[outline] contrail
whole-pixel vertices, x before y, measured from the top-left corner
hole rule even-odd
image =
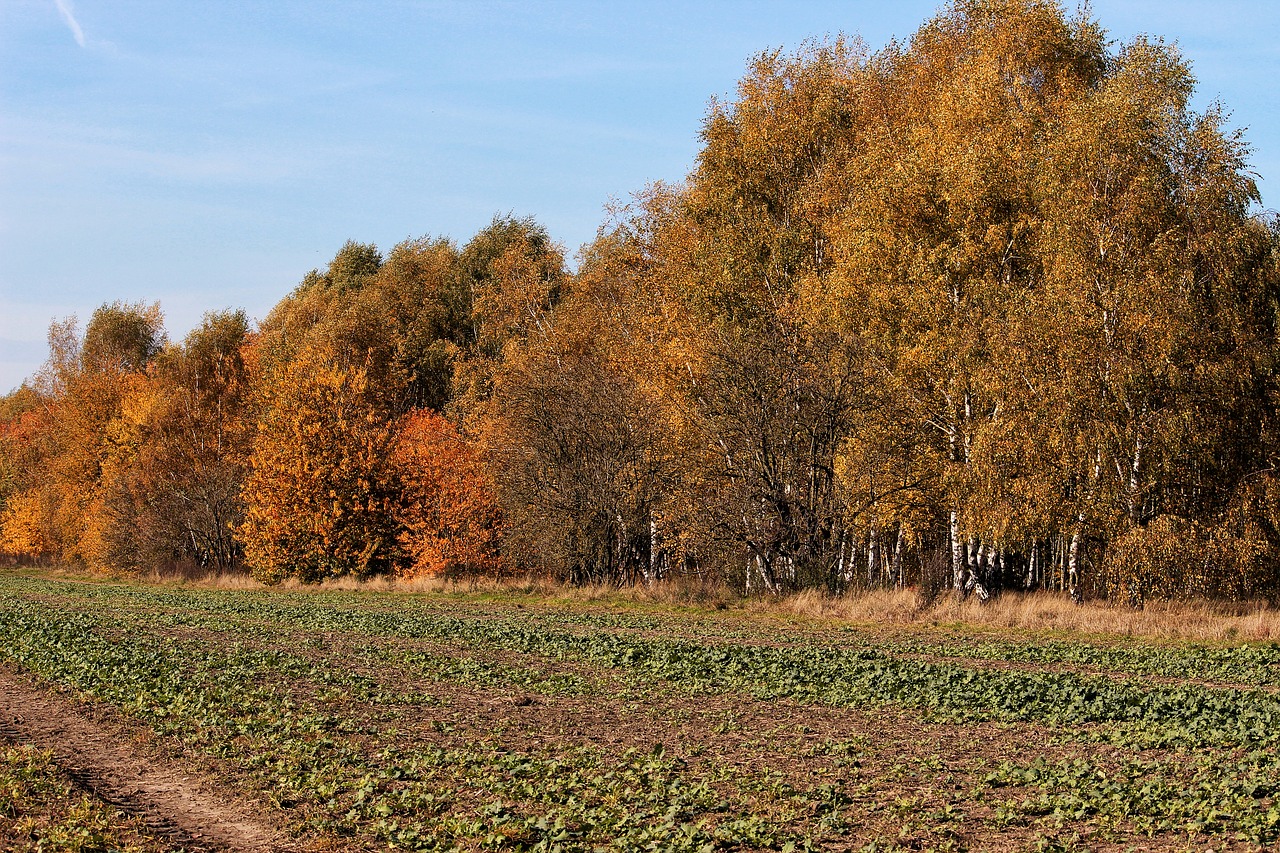
[[[72,33],[75,40],[80,47],[85,47],[85,36],[80,26],[74,16],[70,0],[55,0],[55,3],[62,18]]]

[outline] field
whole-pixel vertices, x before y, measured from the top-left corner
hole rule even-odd
[[[737,605],[702,607],[607,596],[595,599],[466,590],[415,595],[363,590],[265,590],[149,585],[6,573],[0,583],[0,847],[21,850],[652,850],[1148,850],[1267,849],[1280,839],[1280,646],[1265,640],[1189,640],[943,624],[876,625]]]

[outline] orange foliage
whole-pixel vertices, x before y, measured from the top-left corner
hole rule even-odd
[[[10,497],[0,513],[0,553],[22,558],[39,559],[47,556],[54,550],[45,535],[47,511],[39,495],[36,491],[26,491]]]
[[[401,573],[409,578],[461,573],[499,575],[508,571],[507,561],[497,552],[502,520],[492,482],[480,463],[477,452],[443,416],[428,410],[418,410],[403,418],[393,460],[398,470],[404,497],[399,520],[404,528],[399,540],[410,560]]]

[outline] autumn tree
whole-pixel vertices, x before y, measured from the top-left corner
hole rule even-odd
[[[445,410],[451,398],[455,366],[471,336],[471,293],[456,248],[447,240],[422,238],[403,242],[394,248],[380,269],[372,288],[397,322],[383,333],[394,347],[393,359],[395,378],[388,384],[404,386],[402,397],[391,408],[399,412],[421,409]]]
[[[466,315],[469,325],[463,346],[465,351],[455,370],[452,409],[464,423],[470,415],[482,416],[480,411],[492,394],[494,378],[510,346],[518,349],[531,334],[545,333],[548,314],[557,302],[567,276],[562,248],[552,242],[546,230],[531,218],[497,217],[465,245],[457,262],[466,300]]]
[[[112,570],[110,539],[115,521],[107,500],[118,475],[127,468],[136,452],[138,435],[125,415],[125,403],[147,384],[147,373],[166,342],[159,305],[114,303],[97,308],[81,336],[74,318],[50,326],[50,356],[36,383],[44,400],[47,430],[42,481],[36,486],[47,525],[47,540],[56,558],[80,561],[98,570]]]
[[[661,572],[654,544],[655,510],[666,493],[664,451],[657,405],[604,352],[609,343],[568,320],[544,338],[539,337],[508,358],[496,376],[491,413],[477,429],[508,518],[505,545],[522,564],[540,568],[555,577],[575,583],[630,583],[656,577]]]
[[[263,392],[247,479],[243,487],[244,519],[237,531],[247,562],[255,576],[270,583],[293,577],[309,582],[346,575],[361,577],[392,571],[401,556],[394,513],[398,494],[391,457],[396,438],[385,411],[372,402],[368,374],[363,368],[344,368],[316,353],[292,361]]]
[[[53,439],[47,398],[25,382],[20,388],[0,399],[0,554],[23,560],[39,560],[52,555],[54,548],[50,494],[44,487],[46,467],[50,459]]]
[[[1249,216],[1257,191],[1247,173],[1242,142],[1223,130],[1220,110],[1196,116],[1187,108],[1194,81],[1176,53],[1162,43],[1138,40],[1114,56],[1107,79],[1064,113],[1039,178],[1044,216],[1045,299],[1051,301],[1052,335],[1063,363],[1054,410],[1076,442],[1070,463],[1075,509],[1070,560],[1082,535],[1114,540],[1166,514],[1196,527],[1218,516],[1242,477],[1266,467],[1265,448],[1257,439],[1265,422],[1276,281],[1266,265],[1271,238],[1263,224]],[[1215,563],[1210,550],[1189,536],[1184,546],[1190,561]],[[1183,522],[1153,526],[1151,536],[1167,536]],[[1180,584],[1162,582],[1160,588],[1173,595]]]
[[[482,463],[476,448],[460,435],[444,416],[429,410],[418,410],[407,415],[397,427],[393,460],[401,490],[395,517],[402,528],[398,538],[406,558],[400,573],[406,577],[500,575],[507,573],[510,564],[499,551],[503,524],[501,512],[490,475]]]
[[[470,323],[470,296],[461,276],[457,250],[448,240],[423,238],[399,243],[384,260],[375,247],[348,241],[323,273],[313,270],[292,293],[279,303],[262,324],[257,345],[264,381],[308,350],[322,353],[335,364],[365,369],[384,408],[402,414],[418,407],[441,408],[448,402],[454,362],[467,337]]]
[[[349,573],[362,576],[395,569],[402,554],[397,541],[402,530],[395,516],[399,488],[389,455],[396,442],[398,418],[423,407],[442,409],[448,402],[455,362],[466,335],[468,298],[461,283],[456,250],[447,240],[422,239],[402,242],[384,259],[375,247],[348,242],[323,272],[313,272],[269,315],[253,345],[256,432],[243,499],[246,516],[239,528],[247,559],[260,576],[275,580],[288,576],[315,579]],[[306,478],[305,486],[290,490],[296,476]]]
[[[704,448],[690,480],[708,486],[713,500],[688,519],[729,561],[724,565],[748,587],[778,591],[817,583],[838,588],[847,576],[845,508],[835,480],[835,455],[863,398],[858,340],[838,333],[831,320],[827,286],[832,254],[826,225],[840,199],[822,177],[843,157],[857,92],[853,73],[866,53],[859,44],[842,40],[806,48],[796,58],[768,52],[754,60],[733,104],[714,103],[703,128],[704,147],[675,213],[666,213],[660,257],[666,280],[665,297],[694,320],[679,333],[688,370],[681,392],[693,412]]]
[[[240,549],[233,532],[242,519],[240,491],[244,481],[252,435],[246,409],[250,391],[248,372],[242,355],[249,338],[248,320],[242,311],[207,314],[200,326],[189,334],[181,346],[170,347],[158,357],[149,382],[136,391],[123,410],[138,435],[136,452],[114,478],[109,509],[120,518],[112,536],[113,564],[140,569],[184,565],[226,571],[240,564]]]

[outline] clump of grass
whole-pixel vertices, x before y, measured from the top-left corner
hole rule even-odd
[[[1076,605],[1064,596],[1043,592],[1024,594],[1009,594],[985,605],[971,601],[958,604],[950,599],[937,602],[931,609],[938,619],[952,619],[1003,628],[1067,630],[1077,632],[1197,640],[1240,640],[1263,641],[1280,637],[1280,612],[1260,602],[1231,603],[1200,601],[1151,602],[1139,610],[1118,602],[1097,601]]]
[[[838,596],[809,588],[774,601],[764,600],[766,606],[775,607],[786,613],[809,618],[828,619],[867,623],[911,624],[921,619],[921,596],[913,589],[880,589],[860,591]]]
[[[264,588],[263,584],[247,572],[230,572],[211,575],[206,578],[201,579],[200,584],[220,589],[234,590],[257,589]]]

